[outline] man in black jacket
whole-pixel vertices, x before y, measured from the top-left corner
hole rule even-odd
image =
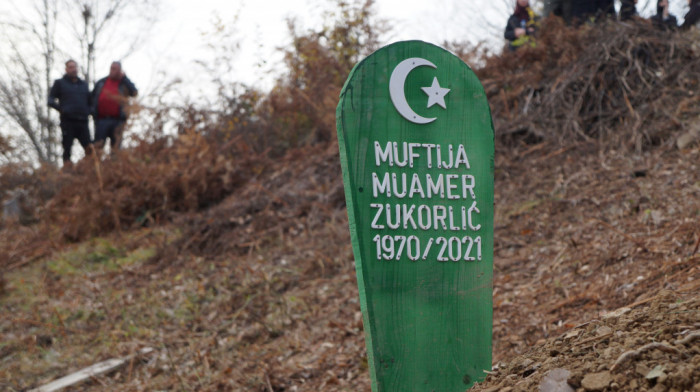
[[[98,150],[104,147],[107,138],[109,138],[112,152],[120,148],[121,144],[123,129],[127,118],[127,114],[124,108],[128,102],[128,98],[136,96],[138,92],[135,86],[124,73],[120,62],[115,61],[111,64],[109,75],[96,82],[92,94],[93,109],[92,113],[95,120],[95,144]]]
[[[638,0],[621,0],[621,4],[620,11],[619,15],[620,21],[626,21],[631,19],[637,15],[636,4]]]
[[[60,112],[60,125],[62,133],[63,159],[64,165],[70,162],[71,152],[74,139],[78,140],[85,151],[85,155],[89,155],[92,150],[88,125],[88,117],[90,113],[91,99],[87,83],[78,77],[78,64],[73,60],[68,60],[65,64],[65,75],[60,79],[55,80],[48,97],[48,106]]]
[[[657,13],[651,17],[653,25],[662,30],[674,30],[678,27],[677,18],[669,12],[669,5],[668,0],[658,0],[657,5]]]
[[[548,17],[552,14],[561,17],[565,20],[567,24],[570,23],[571,19],[572,1],[570,0],[545,0],[544,5],[544,17]]]
[[[606,17],[615,17],[614,0],[572,0],[572,6],[571,17],[577,25],[582,23],[596,21],[603,19]]]
[[[684,17],[684,23],[680,26],[682,30],[687,30],[694,26],[700,28],[700,0],[688,0],[689,10]]]

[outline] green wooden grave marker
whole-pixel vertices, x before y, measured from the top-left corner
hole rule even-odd
[[[418,40],[392,44],[380,49],[356,65],[342,90],[337,111],[337,126],[343,175],[373,391],[462,392],[484,377],[491,366],[493,245],[493,198],[494,134],[490,111],[483,88],[473,71],[457,57],[441,48]]]

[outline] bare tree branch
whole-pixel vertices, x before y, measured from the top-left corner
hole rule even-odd
[[[82,16],[82,32],[73,27],[74,33],[83,46],[86,68],[85,77],[88,83],[94,83],[96,56],[100,46],[114,41],[115,37],[105,35],[111,33],[119,33],[119,43],[127,42],[126,54],[132,53],[137,47],[143,43],[143,35],[148,32],[153,23],[149,23],[140,28],[130,30],[139,33],[125,35],[123,31],[109,27],[117,25],[128,10],[138,10],[139,20],[152,22],[159,3],[153,1],[141,3],[133,0],[74,0],[73,4],[80,12]],[[124,40],[125,36],[129,39]]]
[[[56,1],[44,0],[41,4],[35,3],[41,22],[37,24],[23,17],[17,18],[18,21],[6,25],[12,28],[6,31],[6,40],[12,51],[6,54],[10,58],[1,60],[3,78],[0,78],[0,110],[27,138],[32,146],[38,160],[42,162],[56,162],[55,145],[56,124],[49,120],[45,96],[50,82],[49,73],[52,66],[55,49],[53,38],[56,23],[57,9]],[[43,70],[39,68],[31,50],[32,46],[43,58]]]
[[[18,0],[10,3],[10,15],[4,15],[0,23],[0,40],[3,44],[3,49],[0,53],[0,118],[7,120],[0,123],[1,139],[6,139],[10,132],[17,137],[17,143],[32,153],[28,160],[56,163],[59,157],[59,142],[58,125],[47,105],[47,94],[63,61],[57,61],[58,56],[76,58],[65,54],[80,50],[84,59],[85,79],[89,82],[94,81],[95,61],[98,52],[106,52],[115,41],[119,51],[126,50],[129,54],[145,41],[143,35],[147,33],[157,17],[158,1],[118,0],[35,0],[29,5]],[[130,17],[133,13],[133,20],[149,25],[142,28],[135,28],[134,23],[119,25],[120,19]],[[112,40],[110,34],[120,40]],[[62,40],[66,37],[77,39]]]

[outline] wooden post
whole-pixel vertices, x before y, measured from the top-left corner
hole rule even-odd
[[[392,44],[380,49],[355,66],[342,90],[337,111],[337,126],[340,154],[373,390],[377,392],[394,391],[448,392],[465,390],[484,377],[491,364],[493,246],[493,197],[494,135],[490,112],[483,88],[471,69],[457,57],[441,48],[418,40]]]

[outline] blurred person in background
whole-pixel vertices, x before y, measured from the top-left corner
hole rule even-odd
[[[568,23],[570,23],[571,15],[571,10],[572,0],[545,0],[544,5],[544,17],[548,17],[551,15],[555,15],[561,17]]]
[[[509,40],[509,47],[511,51],[515,51],[520,47],[525,46],[536,47],[535,36],[539,26],[539,18],[530,7],[529,0],[517,0],[514,12],[509,18],[507,24],[504,34],[505,39]]]
[[[129,79],[123,71],[120,61],[113,61],[110,67],[109,75],[96,82],[92,93],[93,111],[93,117],[95,121],[95,146],[100,151],[104,146],[108,137],[110,140],[111,152],[113,152],[121,147],[124,126],[126,122],[128,114],[124,109],[128,102],[129,97],[135,97],[138,92],[135,86]]]
[[[614,6],[614,0],[595,0],[596,6],[595,14],[596,18],[601,19],[607,17],[616,18],[616,12]]]
[[[594,22],[602,20],[606,17],[615,17],[614,0],[572,0],[571,19],[576,26],[586,22]]]
[[[677,20],[675,16],[669,13],[669,7],[668,0],[658,0],[657,5],[657,13],[651,17],[653,25],[663,30],[677,29],[678,25]]]
[[[620,14],[619,15],[620,21],[624,21],[629,20],[633,17],[637,15],[636,4],[638,0],[621,0]]]
[[[57,110],[60,114],[60,126],[62,135],[63,159],[64,166],[70,164],[71,151],[74,140],[77,139],[85,151],[86,156],[90,154],[92,150],[88,120],[91,104],[91,97],[87,83],[78,77],[78,67],[77,62],[71,59],[65,63],[65,73],[62,78],[56,80],[50,90],[48,97],[48,106]]]
[[[700,0],[688,0],[689,8],[690,8],[688,12],[684,18],[684,22],[681,26],[681,29],[686,30],[694,26],[700,29]]]

